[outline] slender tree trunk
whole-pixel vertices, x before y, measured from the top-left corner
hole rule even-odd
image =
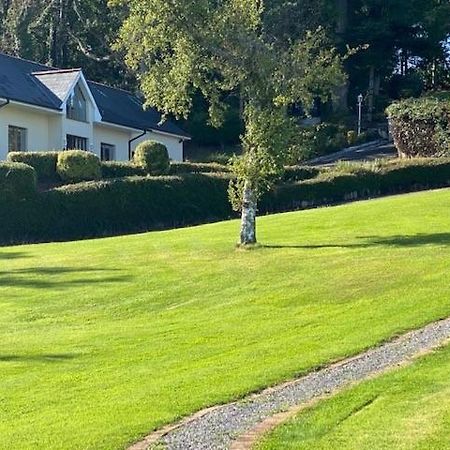
[[[241,221],[240,244],[245,245],[256,244],[256,219],[257,205],[256,194],[250,182],[246,180],[244,187],[243,193],[243,197]]]

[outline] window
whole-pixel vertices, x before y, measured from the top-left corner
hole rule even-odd
[[[8,152],[19,151],[26,151],[27,147],[27,129],[19,127],[13,126],[8,126]]]
[[[66,148],[72,150],[74,149],[87,151],[88,147],[88,142],[87,138],[75,136],[73,135],[67,135],[67,143]]]
[[[102,143],[101,144],[101,160],[104,161],[111,161],[115,159],[115,146],[110,144]]]
[[[79,121],[87,121],[87,104],[86,99],[79,85],[78,84],[75,88],[73,93],[68,100],[66,108],[67,118]]]

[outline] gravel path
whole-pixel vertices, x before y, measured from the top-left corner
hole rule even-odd
[[[282,411],[286,411],[295,406],[300,405],[337,390],[352,382],[358,381],[397,365],[407,362],[412,358],[438,347],[450,339],[450,318],[429,325],[419,330],[413,331],[371,350],[312,373],[301,378],[250,396],[238,402],[209,409],[201,412],[177,425],[170,427],[148,436],[146,439],[132,446],[129,450],[141,450],[151,448],[152,444],[156,443],[169,450],[228,450],[236,439],[270,417]]]

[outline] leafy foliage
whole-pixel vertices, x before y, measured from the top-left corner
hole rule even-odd
[[[133,160],[136,166],[143,168],[148,173],[155,175],[163,175],[168,173],[170,169],[170,161],[167,148],[162,144],[152,141],[144,141],[138,145],[135,151]]]
[[[295,122],[287,116],[287,107],[297,103],[311,105],[316,97],[327,99],[336,87],[342,84],[344,79],[338,54],[328,42],[324,31],[303,32],[291,40],[280,39],[278,27],[273,27],[272,14],[289,1],[264,4],[258,0],[228,0],[221,2],[203,0],[195,2],[154,0],[134,1],[129,2],[130,15],[125,22],[121,34],[122,45],[127,51],[127,61],[131,68],[137,70],[147,104],[175,117],[187,117],[192,108],[194,96],[198,90],[209,103],[209,115],[212,125],[222,125],[226,108],[225,96],[231,92],[240,92],[245,129],[242,139],[244,157],[234,159],[232,166],[238,179],[230,185],[230,197],[235,208],[240,209],[245,185],[252,198],[257,199],[281,173],[286,155],[295,144]]]
[[[406,157],[427,156],[425,157],[438,156],[446,156],[450,154],[450,105],[448,101],[426,97],[418,99],[409,99],[399,102],[393,104],[387,109],[387,113],[391,121],[392,132],[396,146],[400,154]]]
[[[59,176],[63,181],[72,182],[76,182],[88,180],[96,180],[101,178],[101,167],[99,158],[94,154],[89,152],[78,150],[70,150],[58,153],[57,166],[57,172]]]
[[[24,198],[28,198],[33,197],[36,193],[36,172],[31,166],[18,162],[0,162],[0,196],[6,199],[9,199],[16,202]]]
[[[143,168],[129,162],[113,161],[102,161],[101,166],[102,178],[106,179],[111,178],[120,178],[134,176],[144,176],[148,174]]]
[[[44,152],[12,152],[8,153],[7,160],[13,162],[21,162],[33,167],[35,170],[39,181],[58,181],[59,177],[56,170],[58,156],[58,152],[52,152],[46,151]]]

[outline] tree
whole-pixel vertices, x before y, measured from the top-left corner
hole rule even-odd
[[[190,2],[183,0],[133,0],[127,3],[131,11],[121,30],[121,45],[127,50],[127,64],[137,72],[147,105],[158,108],[166,115],[172,114],[178,117],[186,117],[192,107],[193,97],[198,89],[208,102],[211,122],[217,126],[221,124],[225,107],[224,96],[231,91],[238,91],[242,100],[245,129],[242,139],[243,156],[234,160],[236,179],[230,187],[233,204],[242,210],[240,244],[245,245],[256,243],[256,224],[257,202],[260,195],[270,187],[276,177],[281,173],[286,156],[294,147],[298,127],[294,119],[288,117],[287,110],[290,105],[298,103],[310,106],[316,97],[327,98],[344,81],[339,55],[329,46],[323,29],[312,32],[298,29],[286,35],[281,21],[283,15],[293,2],[285,0],[271,0],[266,5],[260,0],[198,0]]]
[[[57,67],[82,67],[89,78],[127,86],[126,68],[120,55],[112,51],[111,47],[116,38],[127,8],[110,8],[106,0],[2,0],[0,4],[0,51]]]

